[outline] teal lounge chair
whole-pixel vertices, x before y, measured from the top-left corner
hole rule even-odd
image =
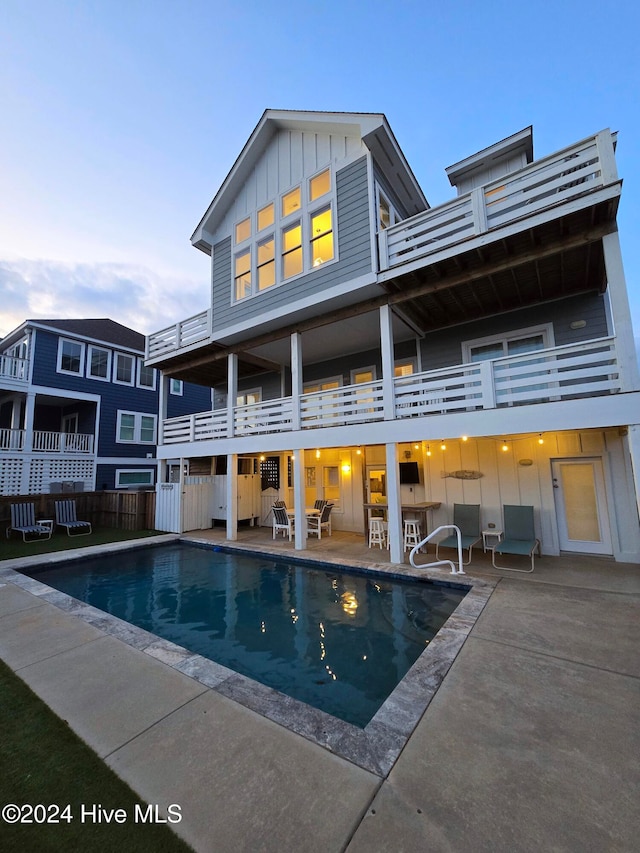
[[[529,573],[534,571],[534,555],[536,550],[540,553],[540,541],[535,537],[534,516],[534,507],[528,506],[503,505],[504,538],[492,547],[492,563],[495,568]],[[496,565],[496,553],[526,556],[530,556],[531,564],[531,569],[516,568]]]
[[[453,513],[453,524],[460,528],[462,549],[469,549],[469,560],[462,565],[471,564],[473,546],[481,541],[480,516],[480,505],[454,504]],[[436,544],[436,560],[439,560],[439,548],[458,548],[458,536],[454,533]]]

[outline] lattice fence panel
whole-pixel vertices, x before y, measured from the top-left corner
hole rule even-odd
[[[16,495],[20,494],[23,467],[25,463],[23,458],[3,457],[0,458],[0,494],[4,496]]]

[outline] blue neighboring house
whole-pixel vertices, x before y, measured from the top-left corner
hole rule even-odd
[[[212,408],[211,389],[179,380],[166,380],[162,386],[159,371],[144,364],[145,336],[110,319],[64,319],[60,320],[28,320],[0,341],[0,495],[20,495],[67,491],[154,487],[157,477],[156,450],[160,410],[164,417],[177,417]],[[171,460],[166,475],[171,478]]]

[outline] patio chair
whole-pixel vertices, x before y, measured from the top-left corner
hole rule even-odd
[[[286,509],[286,502],[283,500],[275,500],[273,504],[274,507],[278,507]]]
[[[330,501],[320,499],[316,499],[314,503],[314,509],[322,510],[329,502]]]
[[[55,501],[55,506],[56,526],[65,528],[68,536],[75,536],[88,535],[92,533],[92,526],[90,522],[77,520],[76,513],[76,504],[74,500],[64,500],[62,501]]]
[[[286,534],[291,542],[294,531],[295,519],[289,516],[285,508],[273,505],[272,509],[273,517],[273,539],[276,539],[277,534],[279,531],[283,531],[283,536]]]
[[[12,530],[22,533],[23,542],[28,542],[39,541],[43,539],[50,539],[52,532],[52,523],[45,524],[36,522],[35,515],[35,503],[10,504],[11,524],[7,529],[6,535],[9,539]]]
[[[534,554],[536,550],[540,553],[540,541],[535,537],[534,516],[534,506],[503,505],[504,529],[504,538],[492,547],[492,563],[495,568],[529,573],[534,571]],[[524,569],[497,565],[495,561],[495,553],[529,556],[531,561],[531,569]]]
[[[331,520],[330,515],[334,505],[325,501],[325,505],[322,509],[320,515],[307,517],[307,530],[308,534],[317,535],[320,540],[322,534],[322,530],[326,530],[331,537]]]
[[[482,541],[480,521],[480,505],[454,504],[453,509],[453,524],[460,528],[462,549],[469,549],[468,562],[463,562],[463,566],[471,564],[473,546]],[[439,560],[439,548],[458,548],[457,534],[453,533],[436,544],[436,560]]]

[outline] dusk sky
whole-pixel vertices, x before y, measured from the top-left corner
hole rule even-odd
[[[455,2],[297,2],[202,2],[198,0],[3,0],[0,10],[0,337],[28,319],[109,317],[146,334],[203,310],[209,303],[209,259],[190,245],[190,236],[265,108],[384,113],[432,207],[453,198],[445,167],[529,125],[534,125],[534,156],[542,157],[607,127],[618,131],[617,165],[624,184],[618,223],[636,336],[640,341],[640,157],[639,58],[640,6],[636,0],[608,3],[590,0]]]

